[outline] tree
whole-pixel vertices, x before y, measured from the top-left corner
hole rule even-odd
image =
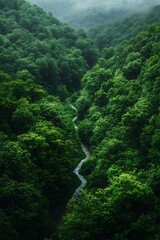
[[[63,224],[59,228],[59,239],[77,239],[75,240],[84,239],[88,240],[91,239],[136,239],[138,236],[142,239],[148,239],[154,238],[154,231],[153,216],[151,213],[154,208],[153,204],[154,202],[154,196],[150,187],[138,181],[133,175],[127,174],[121,174],[121,175],[113,179],[112,180],[109,187],[105,189],[98,189],[95,194],[84,191],[82,192],[77,200],[71,200],[69,204],[67,213],[63,220]],[[145,224],[149,227],[144,229]]]

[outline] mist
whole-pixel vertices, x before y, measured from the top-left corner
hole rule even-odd
[[[79,29],[77,28],[82,28],[86,30],[90,28],[95,25],[95,19],[98,20],[97,15],[99,14],[98,18],[104,18],[103,14],[109,13],[110,10],[116,10],[117,12],[118,14],[114,14],[115,15],[111,18],[115,18],[118,17],[119,12],[118,11],[126,14],[126,12],[130,13],[131,11],[134,12],[138,11],[140,12],[146,10],[152,6],[158,5],[160,4],[160,0],[104,0],[44,0],[28,0],[28,1],[41,7],[46,11],[50,12],[59,19],[67,23],[74,28]],[[99,24],[103,22],[103,20],[99,19],[99,23],[97,20],[97,24]],[[87,16],[90,16],[89,24],[88,22]],[[96,14],[94,13],[97,12]]]
[[[160,0],[151,0],[153,1],[147,0],[114,0],[116,1],[110,0],[90,0],[83,0],[79,1],[75,0],[71,0],[72,3],[74,7],[74,9],[78,10],[82,10],[95,7],[96,9],[97,7],[106,8],[108,10],[115,8],[135,8],[141,6],[141,7],[146,6],[146,4],[150,6],[153,5],[160,3]],[[66,5],[68,1],[66,0]]]
[[[57,7],[59,8],[61,5],[62,9],[63,7],[67,9],[70,8],[70,10],[75,10],[75,11],[79,10],[79,11],[83,10],[87,10],[89,8],[104,8],[107,10],[109,10],[115,8],[133,8],[142,7],[140,8],[146,7],[144,8],[160,4],[160,0],[116,0],[92,0],[44,0],[29,0],[30,2],[38,5],[44,8],[47,8],[47,10],[52,9],[52,7],[55,7],[55,12]]]

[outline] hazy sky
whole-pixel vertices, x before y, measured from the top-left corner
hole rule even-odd
[[[137,6],[139,11],[145,7],[148,7],[152,5],[160,4],[160,0],[27,0],[38,5],[42,7],[46,10],[52,12],[58,17],[62,18],[63,20],[63,17],[69,15],[75,11],[79,10],[85,10],[89,8],[96,7],[105,8],[109,10],[113,8],[137,8]]]
[[[77,9],[82,9],[95,6],[97,7],[102,6],[104,6],[108,8],[117,7],[128,6],[132,6],[145,4],[149,5],[156,4],[160,4],[160,0],[28,0],[31,2],[39,4],[48,5],[53,5],[62,3],[68,5],[68,4],[71,5],[71,3],[73,7]]]

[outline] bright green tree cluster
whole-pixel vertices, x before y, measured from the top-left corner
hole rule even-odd
[[[67,25],[62,23],[58,20],[50,13],[45,13],[42,9],[30,4],[23,0],[15,0],[11,1],[1,1],[0,20],[0,27],[1,31],[0,38],[0,49],[1,55],[0,60],[1,70],[10,73],[13,77],[16,71],[27,70],[36,77],[38,83],[42,84],[55,94],[60,95],[64,98],[66,97],[65,87],[69,91],[77,90],[79,87],[81,78],[88,69],[93,66],[99,55],[98,51],[91,41],[87,39],[86,34],[82,31],[79,33],[76,32]]]
[[[41,9],[28,3],[24,0],[0,0],[0,49],[1,53],[0,60],[0,167],[0,237],[4,240],[42,240],[47,239],[72,240],[160,240],[160,168],[159,164],[160,152],[159,148],[160,140],[160,51],[160,27],[157,23],[151,26],[145,31],[130,39],[134,35],[151,23],[159,21],[159,6],[152,10],[149,15],[138,15],[115,25],[110,30],[100,29],[101,34],[96,37],[100,48],[103,49],[101,57],[95,66],[99,53],[95,46],[87,37],[83,29],[76,32],[72,29]],[[72,100],[78,96],[78,91],[82,85],[81,91],[75,105],[78,110],[78,132],[82,142],[90,147],[91,155],[88,161],[84,163],[83,174],[87,180],[87,188],[81,192],[77,199],[71,199],[64,217],[55,235],[56,223],[60,218],[66,203],[71,196],[77,184],[73,171],[81,157],[80,141],[72,123],[73,113],[68,104],[60,101],[65,99],[73,93]]]
[[[67,200],[72,194],[77,183],[73,170],[79,160],[79,155],[81,155],[80,146],[78,137],[73,127],[72,118],[69,107],[61,102],[59,98],[65,99],[70,92],[80,87],[80,80],[83,75],[94,63],[98,55],[98,51],[94,46],[92,42],[86,38],[84,32],[77,33],[66,25],[60,22],[50,14],[45,13],[42,9],[31,5],[23,0],[4,1],[0,0],[1,13],[0,26],[1,31],[0,40],[0,52],[1,50],[0,63],[1,68],[0,77],[0,179],[0,237],[5,240],[13,239],[17,240],[40,239],[51,236],[55,230],[56,223],[60,218],[65,204]],[[47,90],[51,93],[59,97],[54,96],[49,94]]]
[[[160,171],[159,161],[160,155],[159,147],[160,141],[160,114],[159,110],[160,98],[160,56],[159,52],[160,42],[160,25],[151,25],[147,31],[141,33],[129,41],[123,42],[114,48],[106,49],[108,53],[104,57],[99,59],[98,64],[90,71],[86,73],[82,80],[83,87],[80,96],[76,102],[78,110],[79,119],[81,119],[79,126],[79,133],[83,142],[90,146],[92,153],[88,161],[84,163],[84,167],[82,171],[88,181],[86,191],[82,192],[79,197],[75,200],[70,201],[67,213],[63,220],[62,224],[59,228],[58,239],[62,239],[111,240],[135,240],[139,239],[144,240],[158,240],[160,237],[160,181],[159,177]]]
[[[76,183],[73,172],[78,160],[79,141],[71,123],[71,116],[66,114],[67,108],[57,97],[51,96],[40,86],[35,83],[34,78],[26,69],[18,72],[15,81],[2,71],[0,74],[0,110],[1,114],[0,125],[0,234],[2,239],[6,240],[13,239],[17,240],[24,239],[43,239],[53,233],[55,229],[55,225],[54,220],[59,218],[56,214],[57,208],[61,209],[68,197],[73,193]]]

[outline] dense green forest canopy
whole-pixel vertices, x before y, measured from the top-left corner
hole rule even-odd
[[[75,188],[77,181],[73,174],[73,170],[79,160],[81,153],[79,139],[71,123],[72,119],[72,112],[70,115],[67,105],[61,102],[60,99],[64,99],[72,92],[80,87],[80,80],[85,72],[94,64],[98,56],[98,51],[90,40],[86,38],[86,34],[82,31],[77,33],[65,24],[62,23],[50,14],[45,13],[42,9],[31,5],[23,0],[15,0],[11,1],[1,0],[0,3],[0,53],[0,127],[0,235],[3,240],[42,239],[51,235],[55,229],[55,221],[57,221],[62,207],[69,196],[71,196]]]
[[[149,10],[136,13],[128,15],[127,18],[124,14],[117,21],[115,17],[114,19],[115,20],[110,23],[109,21],[105,21],[101,22],[101,25],[94,27],[88,31],[88,36],[95,41],[97,47],[101,50],[106,47],[109,47],[114,46],[120,43],[125,40],[129,39],[145,29],[150,25],[156,23],[160,23],[160,6],[158,5]]]
[[[116,1],[108,0],[79,0],[81,1],[75,0],[27,0],[30,2],[37,4],[42,7],[47,11],[51,12],[60,19],[64,22],[66,22],[72,27],[76,29],[84,29],[88,31],[89,29],[104,23],[108,23],[116,19],[123,15],[123,16],[128,15],[134,12],[146,10],[152,6],[159,4],[159,0],[133,0],[135,1],[129,0],[114,0]]]
[[[55,211],[60,204],[73,192],[75,181],[72,171],[76,164],[76,156],[78,156],[78,139],[71,124],[70,126],[71,117],[66,114],[67,108],[62,104],[58,98],[51,96],[40,86],[36,84],[33,76],[27,70],[23,70],[18,72],[14,80],[8,75],[2,72],[0,74],[0,110],[1,114],[0,123],[0,219],[0,234],[3,240],[16,239],[16,240],[25,239],[45,239],[43,238],[52,234],[55,228],[53,220]]]
[[[91,156],[85,164],[84,162],[83,173],[88,180],[87,189],[80,194],[77,200],[71,200],[68,206],[67,213],[59,229],[58,239],[73,239],[78,240],[82,239],[89,240],[97,239],[104,240],[134,240],[139,239],[143,240],[160,239],[160,178],[160,168],[159,161],[160,153],[159,149],[160,139],[160,108],[159,110],[160,101],[160,25],[156,24],[149,27],[148,30],[139,34],[134,38],[125,41],[115,47],[106,48],[97,65],[85,74],[82,80],[82,88],[80,96],[76,101],[76,105],[78,109],[78,116],[80,120],[79,129],[79,134],[83,142],[90,146]]]
[[[17,71],[27,69],[30,73],[36,77],[37,82],[49,87],[55,94],[56,90],[60,96],[60,92],[65,95],[64,85],[69,92],[80,88],[80,80],[85,72],[91,67],[93,66],[98,57],[98,51],[90,40],[86,38],[86,34],[82,31],[78,33],[52,16],[52,14],[46,13],[41,9],[22,0],[6,1],[0,0],[1,11],[0,27],[1,31],[0,39],[1,47],[0,46],[1,55],[0,62],[1,66],[1,70],[6,71],[13,76]]]
[[[130,11],[128,9],[128,11],[124,9],[115,9],[107,10],[100,7],[101,8],[90,7],[92,8],[90,8],[86,10],[80,10],[76,12],[66,16],[64,19],[69,25],[75,29],[83,29],[87,32],[94,27],[100,27],[98,26],[105,22],[110,23],[114,21],[116,19],[120,18],[121,16],[128,15]]]
[[[160,31],[159,16],[160,6],[155,8],[144,14],[138,14],[127,19],[111,25],[105,25],[98,29],[91,32],[99,48],[103,49],[101,54],[83,30],[75,31],[66,24],[62,23],[50,13],[45,13],[42,9],[23,0],[0,0],[0,115],[0,235],[3,240],[45,240],[49,239],[58,240],[156,240],[160,239],[160,149]],[[76,199],[71,199],[64,214],[64,206],[73,193],[78,183],[72,171],[83,156],[80,146],[80,141],[89,146],[91,153],[89,160],[83,166],[82,173],[87,180],[87,186]],[[77,108],[78,122],[78,132],[75,131],[72,120],[75,114],[68,104],[68,99],[73,102]],[[57,223],[63,214],[63,218],[57,229]]]

